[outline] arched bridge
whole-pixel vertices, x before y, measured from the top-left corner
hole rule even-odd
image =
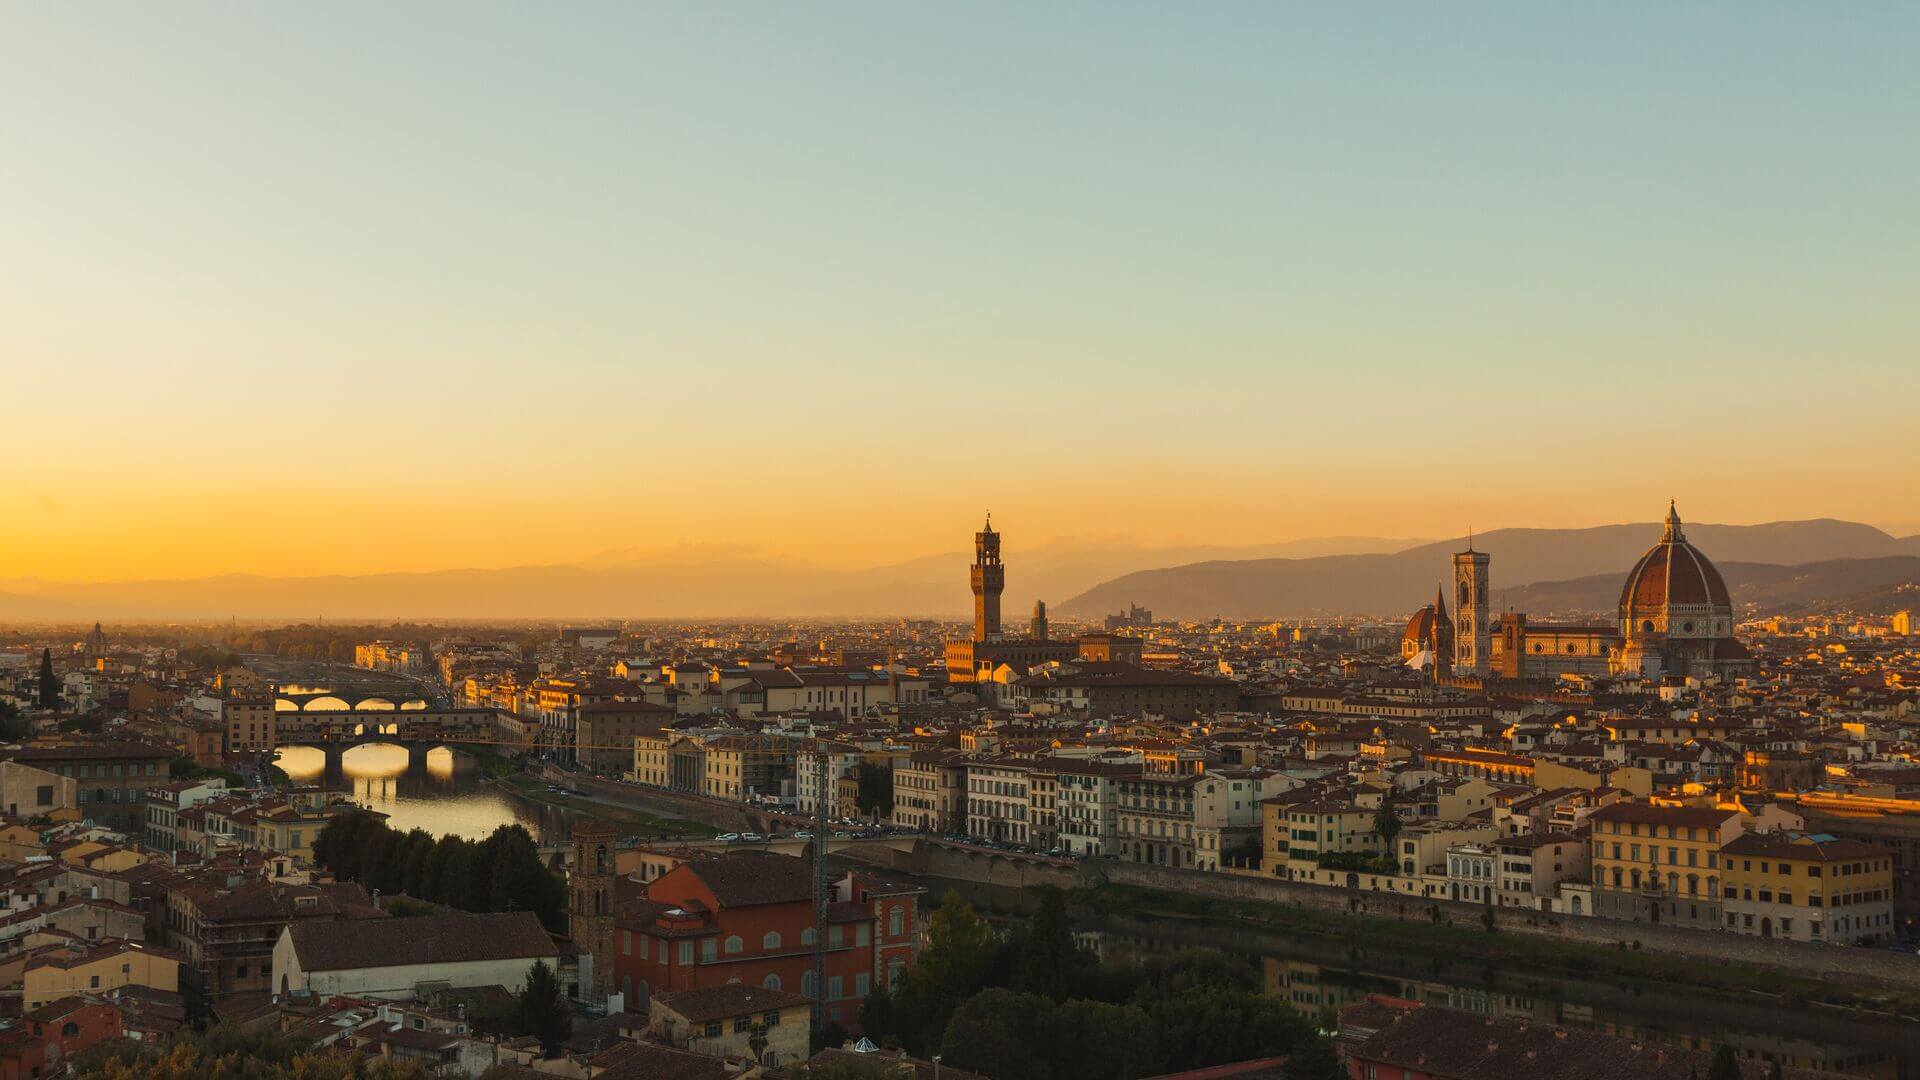
[[[433,704],[415,690],[384,691],[295,687],[275,691],[275,708],[280,712],[372,712],[421,711],[431,709]]]
[[[436,747],[460,743],[488,743],[496,740],[495,715],[492,709],[425,709],[401,711],[377,709],[371,710],[323,710],[315,712],[281,712],[276,715],[275,743],[282,746],[312,746],[325,751],[329,769],[337,766],[342,755],[353,747],[375,742],[396,744],[408,749],[411,765],[423,762],[425,754]]]

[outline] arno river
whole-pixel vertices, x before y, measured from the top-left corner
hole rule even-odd
[[[316,784],[389,816],[391,826],[403,831],[418,827],[436,835],[452,833],[477,839],[485,837],[501,824],[521,823],[543,844],[565,840],[569,836],[571,812],[529,802],[482,781],[482,772],[472,760],[443,748],[430,751],[423,769],[408,770],[408,753],[398,745],[368,744],[347,751],[337,772],[326,773],[324,752],[307,746],[280,749],[276,762],[296,783]]]
[[[1115,918],[1085,938],[1111,962],[1126,963],[1200,947],[1220,948],[1256,964],[1268,990],[1311,1014],[1379,992],[1482,1013],[1588,1026],[1649,1040],[1707,1046],[1728,1040],[1744,1051],[1780,1057],[1788,1063],[1886,1080],[1920,1080],[1920,1028],[1829,1010],[1784,1006],[1769,1000],[1744,1001],[1704,998],[1659,986],[1537,975],[1389,950],[1352,949],[1320,939],[1254,934]],[[407,753],[397,746],[371,745],[349,750],[339,771],[324,775],[324,754],[311,748],[281,750],[279,763],[297,783],[317,783],[389,816],[393,827],[482,838],[502,823],[522,823],[544,844],[566,839],[572,813],[528,802],[482,781],[476,764],[445,749],[432,751],[423,769],[409,770]],[[951,887],[1000,919],[1017,919],[1031,900],[1018,891],[931,879],[923,882],[936,897]],[[1860,949],[1862,963],[1872,963],[1875,953]]]

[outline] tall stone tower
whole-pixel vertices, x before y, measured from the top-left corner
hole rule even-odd
[[[996,641],[1001,635],[1000,602],[1004,586],[1004,570],[1000,555],[1000,535],[992,529],[989,513],[982,531],[976,533],[976,560],[971,569],[971,585],[975,598],[974,642]]]
[[[577,818],[572,830],[572,868],[569,878],[569,933],[584,959],[580,981],[580,999],[595,1003],[604,1002],[613,986],[614,953],[613,916],[615,875],[613,849],[616,835],[611,825],[589,818]]]
[[[1467,551],[1455,553],[1452,558],[1456,585],[1456,625],[1452,671],[1457,675],[1486,676],[1491,672],[1491,638],[1489,566],[1490,555],[1472,549],[1471,542]]]
[[[1049,629],[1046,605],[1044,600],[1036,600],[1030,630],[1030,637],[1037,641],[1049,641]]]

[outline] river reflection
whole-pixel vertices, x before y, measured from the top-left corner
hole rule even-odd
[[[318,785],[328,792],[342,794],[365,807],[387,815],[392,826],[403,831],[419,827],[437,836],[451,833],[475,839],[484,838],[500,825],[517,823],[526,827],[541,844],[565,841],[570,834],[570,812],[526,801],[483,781],[483,773],[471,759],[446,748],[432,749],[416,765],[405,747],[373,742],[348,749],[331,769],[325,752],[315,747],[281,747],[275,761],[295,783]]]
[[[1711,1050],[1724,1041],[1746,1058],[1881,1080],[1920,1078],[1920,1026],[1867,1014],[1787,1003],[1773,998],[1705,995],[1666,985],[1607,976],[1588,977],[1502,968],[1493,964],[1449,959],[1404,949],[1348,944],[1332,939],[1246,928],[1230,931],[1198,924],[1112,914],[1097,918],[1079,934],[1082,942],[1110,963],[1126,967],[1196,949],[1221,950],[1256,965],[1267,991],[1316,1019],[1375,993],[1484,1015],[1593,1028],[1636,1040]],[[929,887],[931,903],[950,889],[1005,926],[1033,913],[1034,898],[1022,890],[893,873]],[[1861,949],[1863,963],[1873,955]]]

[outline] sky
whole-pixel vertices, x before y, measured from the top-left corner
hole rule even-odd
[[[300,574],[564,563],[610,550],[726,544],[834,565],[879,564],[963,546],[985,509],[1028,544],[1087,534],[1161,543],[1255,543],[1318,535],[1449,536],[1477,528],[1655,521],[1675,496],[1693,520],[1739,523],[1830,516],[1920,533],[1920,64],[1920,4],[683,3],[242,5],[0,3],[0,578],[107,580],[227,573]]]

